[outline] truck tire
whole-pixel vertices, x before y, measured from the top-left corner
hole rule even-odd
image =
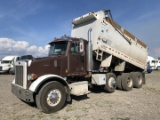
[[[120,90],[122,90],[122,75],[119,75],[117,78],[116,84],[117,82],[117,88]]]
[[[133,75],[133,84],[134,82],[133,86],[136,88],[141,88],[143,83],[143,77],[142,73],[139,72],[135,72]]]
[[[105,91],[109,93],[113,93],[115,91],[116,87],[116,78],[115,74],[111,73],[107,73],[106,76],[106,84],[104,88]]]
[[[37,106],[42,112],[46,113],[50,113],[55,112],[61,109],[64,105],[66,101],[66,92],[64,86],[60,83],[55,81],[51,81],[53,82],[46,83],[40,90],[37,96],[36,97],[36,102]]]
[[[126,74],[123,74],[122,85],[123,90],[128,91],[132,90],[133,86],[133,80],[131,76],[132,75],[128,73],[124,73]]]

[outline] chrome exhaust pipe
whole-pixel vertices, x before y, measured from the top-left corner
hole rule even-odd
[[[92,29],[91,27],[88,31],[88,39],[87,52],[87,71],[91,74],[93,66],[92,63],[93,65],[92,54],[92,46],[91,35]]]

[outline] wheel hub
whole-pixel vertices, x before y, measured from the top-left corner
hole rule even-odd
[[[132,87],[133,83],[132,79],[130,78],[128,78],[127,83],[128,87]]]
[[[109,79],[109,87],[114,88],[116,87],[116,80],[112,77],[110,78]]]
[[[59,103],[61,99],[61,95],[60,91],[56,89],[57,90],[54,90],[50,91],[47,97],[47,102],[49,106],[55,106]]]
[[[54,103],[58,100],[58,97],[57,93],[52,93],[50,97],[50,101]]]

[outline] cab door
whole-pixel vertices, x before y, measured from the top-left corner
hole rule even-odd
[[[69,60],[69,75],[82,75],[86,73],[86,59],[85,61],[86,55],[85,51],[84,42],[82,41],[72,41],[70,44]]]

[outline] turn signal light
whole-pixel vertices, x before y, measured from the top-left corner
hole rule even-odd
[[[37,79],[38,76],[36,74],[32,73],[33,74],[28,74],[28,80],[33,80]]]

